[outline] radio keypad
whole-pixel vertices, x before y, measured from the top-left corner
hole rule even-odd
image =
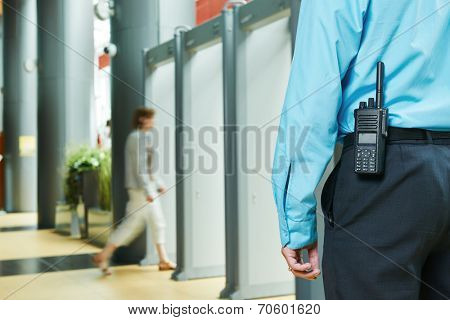
[[[376,171],[376,156],[375,151],[374,149],[366,148],[357,148],[356,153],[357,151],[356,158],[356,162],[355,171],[358,172],[365,172],[372,173]]]

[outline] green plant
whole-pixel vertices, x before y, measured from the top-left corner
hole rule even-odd
[[[107,210],[111,210],[111,154],[110,150],[103,152],[103,156],[100,157],[100,163],[98,176],[99,178],[99,204],[101,209]]]
[[[81,191],[81,175],[83,172],[95,170],[98,172],[99,191],[99,200],[101,209],[111,210],[111,156],[110,151],[106,151],[94,148],[83,146],[78,149],[70,151],[67,156],[65,165],[66,171],[64,188],[66,201],[68,204],[77,205]]]

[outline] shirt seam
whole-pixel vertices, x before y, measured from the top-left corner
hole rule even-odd
[[[314,215],[311,215],[307,218],[296,220],[298,219],[293,219],[287,216],[286,215],[287,220],[291,220],[290,221],[299,223],[306,222],[310,222],[310,221],[315,219],[316,217],[315,213]]]

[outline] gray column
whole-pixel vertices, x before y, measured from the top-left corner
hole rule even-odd
[[[237,100],[237,86],[236,63],[237,47],[239,39],[237,39],[238,22],[238,13],[237,9],[224,11],[222,14],[224,21],[224,25],[222,38],[223,44],[223,62],[224,122],[225,186],[225,223],[226,245],[226,282],[225,287],[220,294],[220,298],[230,298],[237,292],[239,285],[239,244],[237,235],[239,219],[238,220],[239,208],[238,203],[239,187],[237,171],[238,165],[237,116],[236,112]]]
[[[177,267],[175,271],[172,275],[172,279],[177,280],[187,280],[184,274],[186,266],[186,243],[184,242],[186,229],[185,208],[185,190],[186,184],[185,180],[187,176],[184,169],[184,157],[182,157],[185,146],[185,142],[183,138],[183,130],[185,125],[183,121],[183,114],[186,101],[186,97],[189,93],[185,88],[185,80],[183,75],[183,71],[187,58],[185,49],[185,30],[180,31],[175,33],[174,39],[175,49],[175,107],[176,117],[175,121],[176,135],[176,193],[176,236],[177,248],[176,255]]]
[[[36,66],[37,52],[36,7],[36,0],[6,0],[4,4],[4,106],[5,160],[5,211],[36,211],[37,174],[36,159],[36,144],[37,126],[36,121],[37,99],[37,70]]]
[[[91,0],[66,1],[56,0],[38,0],[38,22],[41,27],[38,32],[39,79],[38,100],[38,165],[39,169],[38,180],[38,228],[54,228],[56,203],[63,200],[63,178],[65,155],[68,148],[94,143],[90,139],[90,114],[93,103],[94,60],[93,26],[93,6]]]
[[[3,132],[3,118],[4,90],[4,66],[3,68],[4,60],[3,56],[4,38],[4,22],[3,24],[4,19],[3,16],[0,16],[0,131]]]
[[[143,48],[151,48],[157,45],[159,32],[158,23],[159,12],[157,0],[115,0],[115,14],[111,21],[111,39],[118,49],[117,55],[112,60],[112,159],[113,181],[112,189],[113,195],[114,221],[118,222],[124,217],[127,198],[124,182],[124,148],[127,137],[131,130],[131,121],[133,112],[137,107],[146,105],[152,107],[150,103],[145,100],[144,85],[145,69],[142,54]],[[146,247],[145,236],[142,235],[131,244],[127,250],[118,250],[115,257],[122,261],[138,262],[144,257]]]
[[[4,109],[4,79],[3,81],[4,75],[3,59],[4,29],[4,25],[3,20],[4,22],[3,14],[0,17],[0,131],[3,136],[4,130],[3,121],[4,115],[3,117]],[[0,188],[0,215],[4,213],[4,197],[5,195],[4,188]],[[0,173],[0,185],[4,186],[5,179],[3,173],[3,177]],[[0,162],[0,166],[3,166],[3,163]]]

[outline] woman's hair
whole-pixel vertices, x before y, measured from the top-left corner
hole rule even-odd
[[[133,118],[132,122],[133,128],[138,129],[140,128],[142,124],[141,122],[141,118],[153,118],[155,114],[155,110],[150,108],[140,107],[134,111]]]

